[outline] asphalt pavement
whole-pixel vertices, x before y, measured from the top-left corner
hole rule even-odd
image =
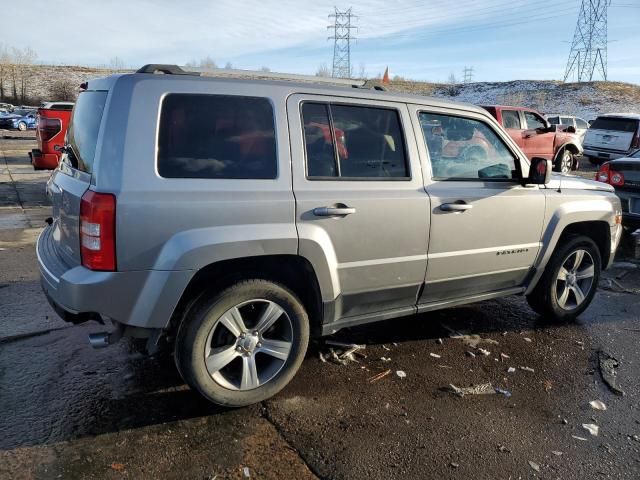
[[[297,377],[273,399],[251,407],[231,410],[214,407],[184,385],[176,371],[170,351],[144,357],[136,344],[124,341],[103,350],[91,350],[86,335],[105,328],[92,322],[74,327],[61,321],[49,307],[39,288],[34,243],[50,210],[43,188],[49,172],[34,172],[28,164],[27,151],[34,146],[32,134],[0,133],[0,413],[0,478],[142,478],[391,479],[506,479],[529,478],[578,479],[636,479],[640,477],[640,263],[635,258],[635,238],[627,237],[614,268],[606,272],[593,305],[575,323],[552,324],[531,311],[522,297],[512,297],[344,330],[328,340],[366,346],[344,365],[322,360],[332,347],[319,340],[313,343]],[[614,394],[602,380],[598,358],[616,358],[616,382],[625,395]],[[455,395],[449,387],[478,387],[489,383],[503,393]],[[595,399],[604,403],[607,410],[597,410],[589,405]],[[596,437],[582,425],[598,426]]]

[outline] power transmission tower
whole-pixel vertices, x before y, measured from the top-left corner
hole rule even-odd
[[[578,19],[564,76],[564,82],[570,77],[577,78],[578,82],[594,80],[595,72],[599,72],[603,79],[607,81],[607,10],[612,0],[582,0]]]
[[[350,23],[357,17],[352,14],[351,8],[345,11],[339,11],[336,7],[334,13],[329,15],[329,19],[334,19],[334,24],[327,27],[329,30],[333,30],[333,34],[327,38],[334,41],[334,51],[333,58],[332,77],[345,78],[349,78],[351,74],[350,52],[351,40],[355,40],[355,37],[351,35],[351,30],[357,28]]]
[[[471,82],[473,78],[473,66],[469,67],[465,66],[463,72],[463,82],[464,84],[471,83]]]

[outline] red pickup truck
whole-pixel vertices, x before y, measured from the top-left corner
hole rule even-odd
[[[492,105],[494,106],[481,106],[492,114],[529,158],[540,157],[552,160],[555,171],[566,173],[578,169],[579,163],[576,157],[582,154],[582,145],[574,127],[565,127],[561,125],[552,125],[545,119],[543,115],[535,110],[523,107]]]
[[[32,150],[29,154],[33,166],[35,170],[49,169],[51,170],[57,167],[62,154],[59,148],[63,146],[67,129],[69,124],[74,104],[70,102],[44,102],[38,110],[36,125],[36,136],[38,143],[38,148]]]

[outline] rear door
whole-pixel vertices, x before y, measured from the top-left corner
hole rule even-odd
[[[539,251],[545,206],[545,196],[537,186],[523,187],[520,182],[521,168],[517,152],[485,118],[477,113],[465,112],[453,113],[449,110],[414,106],[412,110],[417,126],[421,152],[424,157],[426,190],[431,199],[431,222],[427,273],[420,303],[427,304],[491,292],[517,288],[525,281]],[[445,139],[449,137],[449,131],[456,131],[460,145],[458,158],[441,157],[439,144],[432,141],[434,124],[439,124]]]
[[[634,136],[638,134],[638,120],[621,117],[598,117],[589,129],[585,138],[585,145],[602,149],[622,152],[626,152],[630,149]]]
[[[522,135],[524,143],[524,150],[528,158],[539,157],[549,159],[553,159],[554,155],[554,142],[556,133],[543,131],[547,125],[544,119],[538,114],[534,112],[522,110],[523,118],[525,123]]]
[[[526,154],[523,134],[523,130],[524,128],[522,119],[519,111],[510,109],[501,109],[502,125],[510,136],[516,143]]]
[[[64,155],[60,165],[53,173],[47,184],[47,190],[51,199],[53,210],[52,237],[57,251],[64,259],[68,265],[76,265],[80,263],[79,226],[80,205],[82,196],[90,186],[93,171],[93,167],[99,132],[108,91],[88,91],[81,92],[74,110],[68,133],[68,141],[72,152]]]
[[[287,107],[291,135],[293,188],[296,200],[296,223],[300,239],[299,254],[310,259],[317,258],[319,250],[337,277],[334,282],[338,284],[336,298],[329,299],[332,306],[327,311],[337,319],[400,309],[414,309],[418,292],[423,282],[426,266],[430,202],[424,188],[417,150],[406,105],[400,103],[300,94],[289,97]]]

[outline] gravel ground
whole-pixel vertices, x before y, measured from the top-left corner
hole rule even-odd
[[[331,339],[365,344],[364,357],[344,365],[322,362],[318,356],[329,348],[322,342],[313,343],[300,371],[291,384],[272,400],[249,408],[229,410],[211,406],[182,384],[168,352],[149,358],[140,354],[134,344],[123,342],[102,350],[91,350],[86,335],[105,328],[93,323],[73,327],[59,320],[49,308],[39,288],[34,243],[48,209],[43,185],[49,173],[30,170],[26,153],[32,146],[33,139],[3,138],[0,131],[0,389],[0,478],[329,478],[333,479],[444,478],[490,478],[635,479],[640,477],[640,353],[637,346],[640,335],[640,265],[633,258],[635,243],[627,237],[615,267],[609,270],[593,304],[575,324],[553,325],[533,313],[522,298],[514,297],[383,322],[340,332]],[[601,350],[619,359],[618,380],[625,396],[614,395],[601,380],[597,359]],[[462,398],[445,391],[449,384],[466,387],[490,382],[512,394],[467,395]],[[451,338],[457,333],[477,335],[486,356],[463,339]],[[608,410],[599,412],[588,405],[591,400],[603,400]],[[598,424],[599,436],[591,436],[582,424]],[[371,377],[388,369],[391,373],[372,383]],[[580,174],[592,178],[593,172],[584,171]]]

